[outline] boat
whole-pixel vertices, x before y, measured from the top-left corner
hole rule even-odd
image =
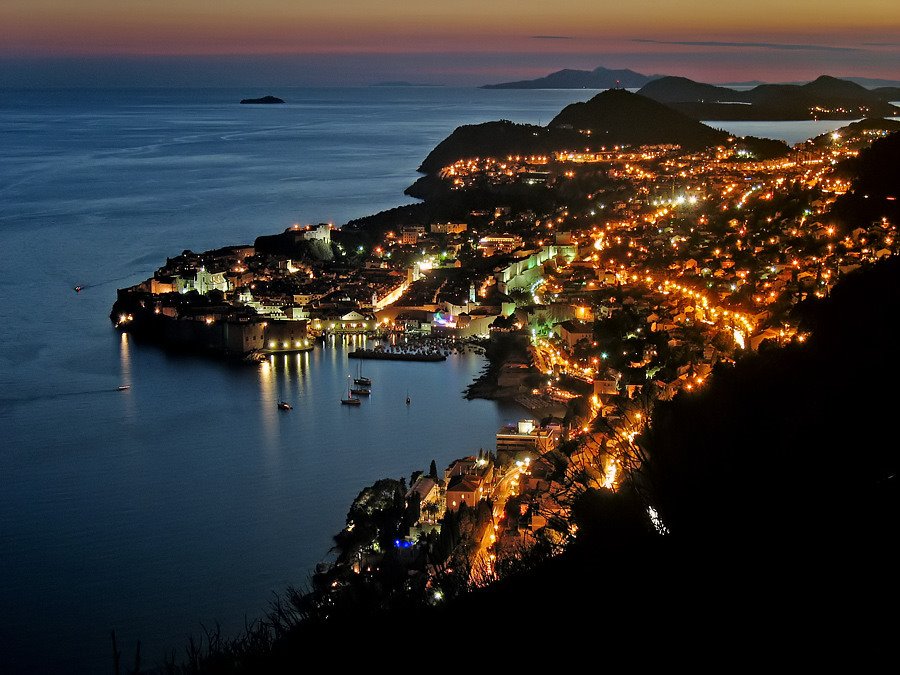
[[[357,377],[353,379],[354,384],[364,387],[371,387],[372,383],[371,379],[367,377],[363,377],[361,374],[361,362],[358,366],[358,373]]]
[[[409,396],[407,394],[406,401],[406,405],[410,405],[411,404],[411,400]]]
[[[82,285],[77,285],[72,289],[77,293],[79,293],[85,287]]]
[[[130,389],[130,385],[124,384],[122,385],[120,385],[117,387],[117,391],[125,391],[129,389]]]
[[[357,406],[361,404],[361,399],[353,397],[353,390],[350,385],[351,376],[348,376],[348,398],[341,398],[341,404],[346,405],[350,405]]]
[[[363,387],[355,387],[350,389],[350,394],[358,396],[367,396],[371,394],[371,390],[367,388]]]
[[[277,407],[282,410],[292,410],[292,405],[287,402],[283,401],[280,401],[277,403]]]

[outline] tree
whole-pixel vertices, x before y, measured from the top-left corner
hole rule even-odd
[[[429,467],[429,471],[428,475],[437,481],[438,477],[436,463],[434,459],[432,459]]]

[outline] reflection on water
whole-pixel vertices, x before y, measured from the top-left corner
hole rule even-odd
[[[131,362],[131,349],[130,336],[126,333],[122,331],[119,341],[119,353],[121,386],[128,386],[127,390],[118,393],[124,398],[126,418],[132,418],[135,413],[135,406],[133,394],[131,390],[132,383]]]
[[[274,369],[274,354],[259,364],[258,375],[260,394],[259,399],[260,403],[258,407],[264,438],[264,445],[267,449],[275,444],[277,434],[276,421],[273,411],[278,412],[274,407],[276,402],[275,395],[276,387]]]

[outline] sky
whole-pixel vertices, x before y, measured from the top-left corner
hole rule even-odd
[[[648,74],[675,74],[711,82],[808,80],[824,73],[900,80],[900,3],[893,0],[745,0],[632,0],[606,3],[595,0],[333,0],[0,0],[0,86],[122,85],[136,82],[157,86],[306,85],[362,85],[391,80],[450,85],[474,85],[542,76],[562,68],[626,67]]]

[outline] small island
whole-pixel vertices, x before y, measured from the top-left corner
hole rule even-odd
[[[269,95],[259,98],[251,98],[243,99],[239,102],[242,104],[283,104],[286,102],[284,100],[274,96]]]

